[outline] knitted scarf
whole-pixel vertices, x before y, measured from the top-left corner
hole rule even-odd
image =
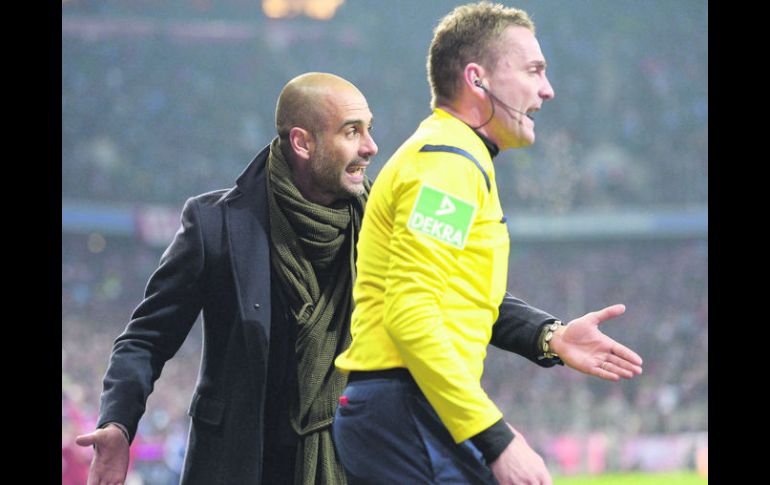
[[[300,437],[295,466],[295,485],[346,485],[345,471],[337,459],[331,437],[331,424],[339,397],[345,389],[347,379],[335,369],[334,358],[350,345],[350,318],[353,308],[352,287],[355,276],[355,244],[370,186],[366,179],[364,193],[334,207],[326,207],[307,201],[292,182],[290,169],[282,154],[277,139],[272,141],[268,162],[268,193],[270,220],[271,263],[283,296],[298,327],[296,344],[298,395],[292,397],[290,415],[291,424]],[[325,272],[325,286],[321,287],[316,276]]]

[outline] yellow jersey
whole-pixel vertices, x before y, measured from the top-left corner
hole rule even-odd
[[[352,344],[334,362],[342,372],[379,370],[406,367],[458,444],[488,428],[503,416],[480,385],[486,351],[506,288],[510,241],[495,182],[495,172],[489,152],[481,138],[466,124],[441,109],[436,109],[388,160],[372,186],[358,241],[357,276],[353,291],[355,306],[351,322]]]

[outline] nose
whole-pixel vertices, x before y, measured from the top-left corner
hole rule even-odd
[[[376,155],[378,151],[378,147],[376,143],[371,135],[371,133],[367,131],[365,136],[362,139],[361,145],[359,150],[361,157],[372,157]]]
[[[543,76],[544,82],[542,86],[539,94],[542,99],[547,100],[553,99],[555,96],[555,92],[546,76]]]

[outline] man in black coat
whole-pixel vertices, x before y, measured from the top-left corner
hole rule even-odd
[[[183,207],[181,226],[148,283],[144,297],[123,333],[116,339],[105,378],[97,430],[77,438],[78,445],[96,447],[88,484],[125,482],[131,445],[151,391],[166,361],[175,355],[202,310],[203,314],[203,352],[199,376],[189,410],[192,420],[181,483],[185,485],[344,484],[346,479],[331,442],[330,424],[346,379],[334,369],[333,359],[350,343],[351,288],[355,275],[355,244],[370,185],[364,171],[378,148],[371,136],[372,116],[364,96],[354,85],[336,75],[309,72],[289,81],[280,94],[276,109],[277,137],[245,168],[232,189],[206,193],[189,199]],[[491,343],[520,354],[546,368],[562,362],[559,358],[543,358],[538,342],[556,318],[508,295],[502,305]],[[584,328],[582,339],[569,342],[570,353],[561,356],[564,362],[580,371],[614,380],[628,376],[621,370],[610,376],[596,372],[595,360],[618,344],[597,330],[602,319],[590,314],[569,323]]]

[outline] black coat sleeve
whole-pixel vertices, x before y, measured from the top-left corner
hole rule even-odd
[[[158,267],[149,279],[143,299],[134,312],[124,331],[114,342],[109,364],[103,382],[98,427],[110,422],[118,422],[126,427],[133,442],[139,420],[145,411],[146,401],[167,360],[175,355],[194,324],[202,306],[202,278],[204,266],[204,252],[198,207],[195,199],[188,199],[182,211],[181,224],[173,240],[163,254]]]
[[[542,354],[541,350],[537,348],[537,341],[543,326],[556,320],[557,318],[514,297],[507,291],[499,309],[499,316],[493,327],[492,332],[491,344],[501,349],[516,353],[543,367],[551,367],[559,363],[561,359],[538,359]]]

